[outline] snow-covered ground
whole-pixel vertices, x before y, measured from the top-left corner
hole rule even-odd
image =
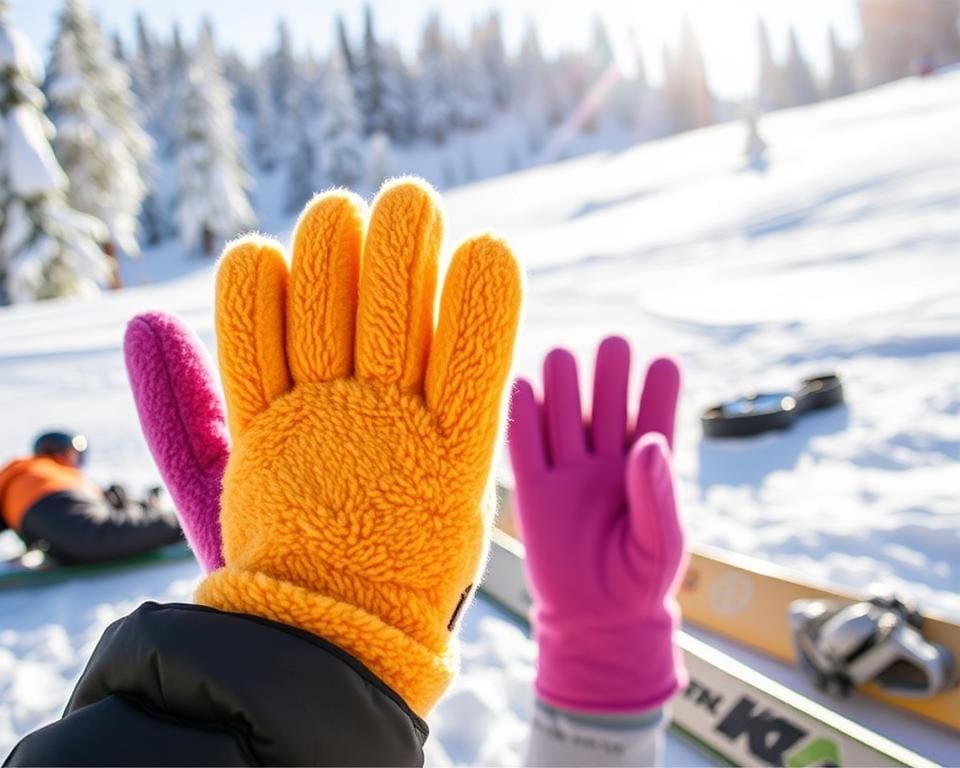
[[[588,358],[600,337],[616,331],[631,337],[639,359],[670,352],[685,366],[685,387],[676,461],[684,513],[693,542],[707,543],[777,561],[819,579],[861,589],[882,581],[916,596],[924,605],[960,619],[960,253],[960,72],[900,82],[849,98],[767,116],[759,124],[769,148],[764,169],[745,162],[743,125],[727,124],[622,151],[596,154],[463,187],[446,194],[450,242],[475,228],[496,227],[508,236],[529,273],[526,319],[517,354],[517,372],[535,376],[544,351],[561,342]],[[213,263],[183,255],[169,242],[126,271],[132,284],[160,275],[180,275],[84,303],[62,301],[0,309],[0,398],[5,405],[0,457],[21,452],[39,427],[63,424],[85,431],[92,442],[90,470],[96,479],[144,486],[157,478],[138,429],[119,351],[125,321],[138,310],[160,308],[183,315],[212,347]],[[57,716],[103,625],[144,599],[188,599],[195,572],[185,565],[113,577],[107,586],[71,585],[0,595],[0,753],[27,729]],[[432,762],[517,763],[523,751],[532,648],[518,630],[478,608],[467,625],[466,670],[435,715]],[[806,375],[833,368],[843,376],[849,405],[806,417],[789,432],[729,443],[700,439],[698,413],[704,406],[747,389],[789,387]],[[291,222],[271,213],[264,228],[288,235]]]

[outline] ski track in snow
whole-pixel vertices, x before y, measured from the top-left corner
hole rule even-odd
[[[960,509],[956,479],[960,446],[960,159],[955,136],[960,120],[960,72],[923,79],[909,79],[848,98],[766,116],[758,126],[769,147],[765,170],[746,167],[743,125],[727,124],[622,151],[600,153],[456,189],[447,194],[448,248],[475,228],[493,227],[507,235],[528,272],[526,320],[518,347],[516,371],[537,379],[543,353],[560,342],[575,351],[588,372],[596,343],[607,333],[625,333],[635,346],[635,388],[643,361],[656,353],[679,357],[685,371],[676,460],[682,506],[691,539],[772,560],[812,578],[862,590],[884,583],[953,618],[960,618]],[[166,243],[125,268],[130,284],[153,283],[87,302],[59,301],[0,309],[0,395],[6,405],[0,457],[19,453],[41,426],[64,424],[85,431],[92,440],[90,472],[101,483],[121,480],[136,489],[158,479],[140,434],[119,348],[125,322],[135,312],[154,307],[183,314],[212,349],[213,264]],[[188,600],[196,572],[185,564],[40,590],[0,594],[0,754],[25,732],[57,716],[103,627],[145,599]],[[476,605],[465,627],[464,671],[431,719],[430,762],[517,763],[522,757],[534,647],[518,630]],[[704,406],[746,390],[792,387],[804,376],[835,368],[844,378],[847,406],[806,416],[790,431],[730,443],[700,439],[698,413]],[[260,204],[265,230],[288,236],[293,219]],[[272,177],[258,191],[268,202],[280,183]],[[0,537],[0,553],[14,549],[10,534]]]

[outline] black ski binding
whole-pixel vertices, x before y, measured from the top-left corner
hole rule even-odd
[[[703,434],[709,437],[742,437],[755,435],[772,430],[783,430],[789,428],[800,415],[808,411],[828,408],[843,403],[844,399],[842,383],[836,374],[831,373],[803,379],[800,389],[794,392],[777,392],[753,393],[707,408],[701,415]]]

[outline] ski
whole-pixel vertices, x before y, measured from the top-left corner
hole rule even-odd
[[[148,566],[180,561],[192,558],[193,554],[186,542],[181,542],[170,545],[139,556],[95,563],[72,565],[62,565],[39,550],[32,550],[19,557],[0,562],[0,591],[42,586],[87,577]]]
[[[796,600],[819,599],[855,603],[863,599],[856,595],[807,583],[769,564],[747,557],[702,548],[692,555],[679,597],[685,621],[792,665],[797,663],[788,615],[790,605]],[[955,687],[927,698],[890,695],[874,684],[867,684],[857,690],[889,706],[906,711],[955,730],[960,730],[960,689]],[[960,653],[960,625],[926,613],[923,618],[923,634],[925,638],[952,651],[955,657]]]
[[[920,768],[936,765],[927,759],[843,717],[760,674],[682,631],[677,639],[691,680],[686,690],[671,704],[671,731],[716,761],[731,765],[805,766],[916,766]],[[530,600],[522,571],[523,544],[499,529],[494,531],[487,571],[480,591],[521,621],[526,623]]]

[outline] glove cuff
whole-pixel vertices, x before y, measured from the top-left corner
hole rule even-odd
[[[400,630],[358,607],[263,574],[227,566],[207,575],[195,592],[195,602],[223,611],[256,615],[310,632],[336,645],[356,658],[401,696],[414,712],[425,718],[448,685],[457,666],[457,652],[454,640],[441,654],[432,651]]]
[[[580,623],[567,627],[534,618],[539,651],[535,687],[541,701],[566,711],[588,713],[637,713],[661,706],[684,686],[687,679],[681,654],[673,643],[676,619],[666,611],[661,615],[628,625],[605,626]]]

